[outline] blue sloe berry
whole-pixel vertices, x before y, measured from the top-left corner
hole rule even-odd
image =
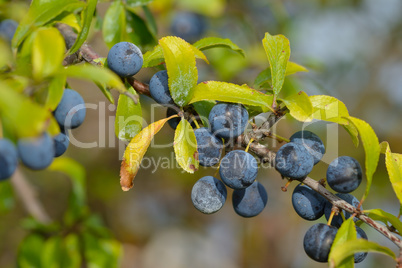
[[[219,103],[214,106],[211,110],[209,114],[209,120],[211,127],[212,132],[215,136],[220,137],[226,139],[235,138],[243,133],[247,125],[249,115],[247,110],[243,106],[236,104],[223,103]]]
[[[312,132],[305,130],[297,132],[290,137],[290,141],[295,143],[299,143],[303,145],[313,157],[314,159],[314,165],[317,164],[325,153],[325,147],[322,141],[317,135]]]
[[[314,165],[314,160],[311,154],[307,150],[304,146],[298,143],[289,142],[281,147],[278,151],[276,155],[275,162],[275,168],[282,176],[287,177],[293,179],[302,179],[306,177],[311,171]]]
[[[143,56],[141,51],[135,44],[128,42],[119,42],[112,47],[109,52],[107,58],[107,63],[109,68],[114,72],[121,77],[127,77],[132,76],[139,72],[142,67],[143,63]]]
[[[366,257],[368,253],[366,252],[359,252],[354,254],[354,261],[355,263],[359,263],[363,261]],[[357,226],[356,227],[357,235],[357,239],[363,239],[368,240],[367,234],[364,231],[364,230]]]
[[[231,188],[236,189],[242,189],[247,187],[251,185],[255,180],[257,176],[258,168],[257,162],[255,158],[250,154],[244,151],[240,150],[234,150],[225,155],[222,159],[219,169],[219,173],[221,178],[226,185]]]
[[[225,185],[219,180],[211,176],[205,176],[197,181],[194,185],[192,189],[191,196],[192,202],[196,209],[203,213],[207,214],[211,214],[216,212],[221,209],[224,204],[226,200],[227,195],[227,191]]]
[[[318,262],[327,262],[330,250],[337,232],[337,228],[332,226],[327,225],[322,223],[318,223],[309,228],[304,237],[303,243],[304,249],[307,255],[312,259]]]
[[[0,37],[3,38],[8,41],[11,42],[12,39],[18,26],[18,24],[16,21],[9,19],[4,19],[0,24]]]
[[[171,28],[172,34],[181,38],[189,42],[194,42],[201,38],[204,33],[206,29],[206,22],[204,18],[200,15],[194,13],[188,12],[180,12],[175,15],[172,23]]]
[[[174,104],[174,102],[172,98],[169,90],[168,79],[168,75],[166,70],[163,70],[158,72],[153,75],[150,81],[149,86],[150,93],[153,99],[158,103],[162,105],[165,105]]]
[[[362,170],[360,165],[358,161],[352,157],[346,156],[341,156],[336,159],[329,165],[326,173],[328,185],[335,191],[342,193],[349,193],[355,190],[360,184],[362,180]]]
[[[69,145],[69,140],[68,133],[63,131],[62,130],[59,134],[54,137],[53,138],[55,149],[55,157],[58,157],[64,154],[67,149]]]
[[[319,219],[324,213],[324,209],[326,204],[326,199],[313,190],[309,187],[305,185],[299,184],[294,190],[292,196],[292,203],[295,210],[298,215],[304,219],[311,221]]]
[[[346,194],[338,193],[335,195],[342,199],[356,208],[357,208],[360,202],[357,198],[350,194]],[[332,225],[338,228],[340,227],[343,222],[342,216],[341,215],[337,215],[333,217],[331,224]],[[324,212],[327,221],[328,220],[329,220],[333,204],[328,201],[326,201]],[[347,219],[352,215],[350,213],[343,211],[346,220]],[[355,221],[359,220],[355,216],[354,221]],[[363,209],[362,206],[361,209]]]
[[[79,127],[83,122],[86,116],[86,112],[85,103],[81,95],[77,92],[71,89],[65,89],[61,100],[54,112],[54,116],[61,128],[66,129],[70,129]]]
[[[19,157],[24,165],[34,170],[39,170],[44,169],[49,166],[52,162],[54,158],[55,154],[55,149],[54,145],[53,140],[47,133],[45,133],[39,137],[31,138],[23,138],[19,140],[17,145]]]
[[[18,153],[16,148],[14,144],[9,140],[5,138],[1,138],[3,139],[0,139],[0,181],[3,180],[7,179],[12,176],[16,169],[18,164]]]
[[[256,181],[248,187],[244,189],[237,189],[233,191],[232,201],[235,212],[239,215],[243,217],[252,217],[256,216],[262,212],[266,205],[268,200],[268,196],[266,191],[263,185]]]
[[[210,133],[210,131],[206,128],[200,128],[193,131],[196,137],[197,143],[198,157],[200,165],[207,167],[213,166],[218,163],[220,158],[223,145],[221,140]]]

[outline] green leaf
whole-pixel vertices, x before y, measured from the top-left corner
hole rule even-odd
[[[379,141],[374,131],[369,124],[362,120],[357,118],[351,117],[346,118],[355,125],[358,131],[365,151],[365,161],[366,175],[367,181],[366,190],[361,202],[363,202],[367,196],[370,190],[372,182],[373,175],[377,168],[378,163],[380,154],[380,148]]]
[[[0,184],[0,214],[2,214],[10,211],[14,208],[15,204],[15,199],[13,189],[10,180],[6,180],[8,181],[2,181]]]
[[[123,3],[119,0],[113,2],[109,7],[104,17],[102,29],[103,38],[107,46],[110,48],[115,44],[119,42],[124,41],[126,34],[126,15]]]
[[[272,36],[268,33],[266,33],[265,37],[262,42],[270,64],[271,69],[272,85],[275,97],[277,96],[281,90],[283,85],[287,67],[290,55],[290,46],[289,41],[286,37],[282,35],[278,35]]]
[[[195,110],[200,117],[201,121],[202,120],[204,127],[209,127],[209,122],[208,117],[211,110],[216,103],[215,101],[199,101],[192,104]]]
[[[80,32],[82,28],[76,14],[71,13],[71,14],[68,15],[63,17],[60,21],[55,21],[55,23],[63,23],[68,25],[73,28],[78,32]]]
[[[62,62],[64,58],[65,50],[65,43],[64,39],[60,33],[56,28],[43,28],[38,30],[34,38],[32,46],[32,57],[33,73],[34,77],[38,79],[50,76],[57,72],[62,66]]]
[[[195,54],[190,44],[177,37],[172,37],[168,36],[160,39],[159,43],[162,48],[164,56],[169,79],[169,89],[173,99],[177,105],[182,107],[189,103],[192,97],[194,88],[197,84],[198,76],[198,72],[196,66]]]
[[[158,32],[158,29],[157,24],[155,18],[150,10],[147,6],[142,6],[142,8],[144,12],[148,27],[153,36],[156,36]]]
[[[195,135],[193,130],[190,124],[186,119],[182,118],[176,129],[175,133],[174,142],[174,148],[176,160],[181,167],[186,171],[190,173],[194,173],[198,169],[199,165],[197,147],[197,143]]]
[[[92,82],[105,85],[109,87],[117,90],[118,92],[123,93],[127,92],[127,90],[119,77],[114,73],[108,69],[95,66],[88,64],[82,64],[76,65],[69,66],[60,71],[60,74],[75,78],[92,81]]]
[[[217,47],[227,48],[232,50],[238,53],[244,57],[245,57],[245,55],[244,50],[240,48],[229,39],[220,38],[216,37],[208,37],[200,40],[192,45],[202,51],[205,50]]]
[[[385,161],[388,174],[394,191],[400,203],[400,215],[402,212],[402,154],[394,153],[392,153],[389,145],[388,142],[384,142],[380,144],[385,146]]]
[[[66,76],[62,75],[58,76],[53,77],[49,84],[47,98],[46,97],[45,108],[46,108],[52,111],[54,111],[57,107],[62,98],[63,95],[66,82]]]
[[[333,243],[331,247],[331,250],[329,256],[329,260],[331,260],[333,255],[334,254],[342,248],[345,243],[349,241],[356,240],[357,238],[357,234],[353,218],[351,217],[344,222],[338,230]],[[353,267],[354,259],[353,255],[346,258],[345,259],[337,268],[344,268]]]
[[[130,10],[127,10],[126,17],[127,17],[126,26],[127,30],[126,31],[130,42],[134,43],[144,49],[149,49],[157,44],[157,40],[155,36],[150,29],[149,25],[139,16],[135,13]]]
[[[363,239],[355,239],[357,240],[352,240],[345,243],[334,252],[333,253],[329,262],[331,267],[337,267],[347,258],[354,255],[355,253],[362,252],[375,252],[384,254],[389,256],[395,260],[395,254],[388,248],[380,245],[374,242]]]
[[[389,223],[400,233],[402,233],[402,222],[395,216],[391,214],[380,209],[374,209],[370,210],[364,210],[364,213],[367,213],[370,218],[377,221],[380,221],[389,226],[388,222]]]
[[[132,99],[124,95],[120,95],[119,99],[116,113],[115,126],[115,133],[117,137],[121,140],[126,141],[131,141],[133,137],[137,135],[141,131],[142,127],[142,120],[143,122],[141,106],[139,100],[137,104],[135,104]],[[131,87],[130,87],[128,91],[134,95],[137,95],[136,91]]]
[[[21,242],[17,259],[17,264],[19,268],[23,268],[42,267],[41,264],[41,260],[40,258],[42,251],[44,243],[44,239],[40,236],[36,234],[32,234],[28,236]]]
[[[305,92],[301,91],[299,93],[289,96],[283,99],[281,99],[289,110],[290,111],[290,115],[296,119],[303,122],[308,122],[312,120],[313,107],[309,97]]]
[[[20,138],[37,136],[48,130],[50,135],[56,135],[60,131],[57,123],[49,110],[39,105],[23,95],[16,92],[8,86],[5,82],[0,82],[0,116],[4,121],[13,122],[12,126],[15,134]]]
[[[81,164],[70,158],[64,157],[60,158],[55,158],[48,170],[61,172],[67,175],[71,179],[72,183],[72,192],[69,198],[69,205],[68,210],[65,216],[66,224],[72,224],[78,219],[84,215],[87,211],[86,202],[86,195],[85,191],[86,187],[85,176],[85,170]]]
[[[333,97],[324,95],[314,95],[309,97],[313,106],[313,118],[319,120],[334,122],[343,125],[348,125],[349,121],[344,117],[348,117],[349,115],[348,111],[344,103]]]
[[[12,44],[14,48],[18,47],[31,31],[34,29],[44,25],[52,20],[64,12],[70,13],[82,8],[86,5],[84,2],[76,0],[33,0],[31,4],[30,8],[28,12],[24,18],[20,23],[16,31],[13,39]]]
[[[104,84],[96,83],[96,84],[98,87],[102,92],[107,99],[113,104],[115,103],[113,96],[110,91]]]
[[[265,112],[272,108],[269,106],[272,104],[273,96],[264,94],[245,85],[242,86],[229,83],[212,81],[209,81],[198,84],[194,89],[193,96],[190,103],[194,103],[200,101],[208,100],[230,102],[236,103],[240,103],[246,105],[258,106],[262,108]]]
[[[76,52],[82,45],[86,40],[88,36],[89,31],[96,7],[98,0],[87,0],[87,4],[82,14],[83,17],[82,28],[78,35],[76,40],[73,46],[69,49],[69,54],[72,54]]]
[[[121,267],[120,260],[122,256],[123,251],[123,247],[118,241],[110,239],[100,239],[90,234],[83,234],[84,239],[85,249],[85,259],[86,257],[88,267],[101,267],[116,268]]]
[[[352,139],[352,141],[356,148],[359,144],[359,134],[357,129],[353,124],[349,124],[347,125],[343,125],[343,126],[347,132],[348,132]]]
[[[270,66],[268,68],[259,73],[259,74],[255,80],[254,85],[259,88],[263,87],[267,82],[271,87],[272,79]],[[287,65],[285,76],[286,76],[300,72],[308,72],[308,70],[303,66],[293,62],[289,61]]]
[[[72,268],[79,267],[81,262],[80,249],[79,241],[77,235],[71,234],[64,238],[59,236],[55,236],[51,237],[46,241],[42,250],[41,259],[42,267],[57,268]]]
[[[129,7],[136,7],[148,5],[150,3],[154,1],[152,0],[127,0],[126,3]]]
[[[0,69],[2,69],[8,65],[11,65],[13,61],[13,57],[12,56],[13,54],[11,49],[9,45],[5,40],[1,39],[0,40]]]

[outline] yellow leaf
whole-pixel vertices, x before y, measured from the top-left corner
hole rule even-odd
[[[139,169],[142,160],[155,134],[158,133],[163,126],[168,120],[172,118],[177,117],[177,115],[170,116],[172,117],[162,119],[153,123],[149,125],[133,138],[127,147],[125,151],[121,166],[120,175],[120,183],[123,191],[127,191],[133,187],[133,181]]]
[[[198,169],[199,165],[197,147],[197,143],[195,135],[193,129],[188,121],[183,118],[182,119],[177,127],[175,132],[174,143],[174,149],[176,157],[176,160],[182,168],[186,171],[190,173],[194,173]]]
[[[402,204],[402,154],[394,153],[392,153],[389,145],[388,142],[383,142],[381,147],[385,147],[385,158],[386,166],[391,183],[394,191],[401,204]],[[402,211],[402,207],[401,206],[400,211]],[[383,152],[384,154],[384,150],[382,150]]]
[[[324,95],[315,95],[309,97],[313,106],[313,118],[315,119],[333,122],[344,125],[348,125],[349,121],[344,117],[348,117],[349,115],[348,111],[344,103],[333,97]]]

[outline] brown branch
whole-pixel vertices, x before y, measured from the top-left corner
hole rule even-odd
[[[80,49],[75,53],[66,57],[63,62],[64,66],[76,63],[82,60],[94,65],[99,65],[100,63],[94,61],[102,57],[88,44],[84,42]],[[55,25],[57,28],[64,37],[67,49],[70,49],[74,44],[77,38],[77,34],[73,31],[71,27],[65,24],[59,23]],[[148,85],[137,80],[133,77],[129,77],[127,80],[139,94],[143,94],[149,96],[150,96],[149,87]]]
[[[33,187],[26,179],[22,173],[18,168],[11,179],[11,182],[16,192],[29,214],[35,218],[38,221],[44,224],[47,224],[51,222],[51,219],[45,210],[43,206],[38,198],[38,195],[33,188]]]

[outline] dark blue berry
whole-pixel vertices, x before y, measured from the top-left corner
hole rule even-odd
[[[58,157],[64,154],[67,149],[69,145],[69,139],[68,134],[63,131],[61,131],[57,136],[53,137],[54,144],[55,148],[55,157]]]
[[[17,145],[19,157],[24,165],[34,170],[39,170],[44,169],[49,166],[52,162],[54,158],[55,154],[55,149],[53,139],[46,133],[41,136],[34,138],[24,138],[19,140]]]
[[[70,129],[79,127],[83,122],[85,118],[86,114],[85,102],[79,93],[71,89],[65,89],[63,96],[54,113],[55,118],[59,124],[63,129]]]
[[[233,205],[235,212],[239,215],[243,217],[253,217],[261,213],[265,207],[268,200],[268,196],[266,191],[263,185],[256,181],[251,185],[244,189],[240,189],[234,190],[232,198]]]
[[[17,150],[13,143],[7,139],[3,138],[4,139],[0,139],[0,181],[3,180],[7,179],[12,176],[16,169],[18,164],[18,155]]]
[[[317,164],[325,153],[325,147],[321,139],[315,134],[309,131],[305,130],[297,132],[290,137],[290,141],[296,143],[302,144],[314,158],[314,165]]]
[[[131,43],[127,42],[121,42],[114,45],[110,50],[107,57],[107,63],[109,68],[114,72],[121,77],[127,77],[132,76],[139,72],[142,67],[143,63],[143,57],[142,53],[139,48],[135,45]]]
[[[240,150],[234,150],[225,155],[222,159],[220,165],[219,170],[220,176],[224,183],[229,187],[235,189],[243,189],[251,185],[255,180],[257,176],[258,168],[257,162],[255,158],[250,154],[244,151]]]
[[[307,255],[312,259],[318,262],[327,262],[330,250],[337,232],[337,228],[321,223],[319,223],[312,226],[305,234],[303,243],[304,249]]]
[[[355,190],[360,184],[362,180],[362,170],[360,165],[358,161],[352,157],[346,156],[342,156],[332,161],[328,168],[326,173],[328,185],[335,191],[342,193],[349,193]]]
[[[359,263],[363,261],[366,257],[368,253],[366,252],[359,252],[354,254],[354,261],[355,263]],[[364,230],[357,226],[356,227],[357,235],[357,239],[363,239],[368,240],[367,234],[364,231]]]
[[[326,204],[326,200],[320,195],[309,187],[305,185],[299,184],[294,190],[292,196],[292,203],[295,210],[298,215],[304,219],[311,221],[319,219],[324,213],[324,209]]]
[[[169,126],[173,129],[175,130],[180,122],[181,121],[181,117],[176,117],[169,120],[168,121]],[[180,109],[176,107],[169,107],[167,110],[166,116],[167,118],[173,115],[179,114],[177,113],[180,112]]]
[[[212,108],[209,115],[209,120],[211,127],[212,132],[215,136],[220,137],[226,139],[235,138],[242,134],[247,126],[248,118],[248,113],[246,109],[242,106],[237,104],[219,103]]]
[[[207,167],[213,166],[219,162],[223,145],[221,140],[210,133],[210,131],[206,128],[200,128],[193,131],[196,137],[197,143],[198,157],[200,165]]]
[[[335,195],[342,199],[356,208],[357,208],[359,204],[359,200],[351,194],[346,194],[338,193]],[[337,215],[335,216],[334,216],[331,222],[331,225],[336,227],[339,228],[343,222],[342,216],[341,215]],[[329,219],[333,205],[328,201],[326,201],[324,212],[326,219],[329,220]],[[346,220],[347,219],[352,215],[350,213],[343,211]],[[359,220],[356,218],[354,218],[354,222],[355,221]],[[362,206],[361,209],[363,209]]]
[[[16,21],[9,19],[5,19],[7,20],[3,20],[0,24],[0,37],[10,42],[12,40],[16,30],[18,26],[18,24]]]
[[[215,178],[211,176],[205,176],[196,182],[192,189],[191,196],[192,201],[196,209],[206,214],[211,214],[216,212],[221,209],[224,204],[226,200],[227,195],[227,191],[225,186],[222,182]]]
[[[276,155],[275,162],[275,167],[282,176],[287,177],[293,179],[302,179],[306,177],[311,171],[314,165],[314,160],[312,156],[302,144],[290,142],[281,147],[278,151]]]
[[[153,76],[150,81],[149,86],[150,93],[153,99],[158,103],[162,105],[174,104],[174,102],[170,94],[168,82],[168,75],[166,70],[162,70],[153,75]]]
[[[201,38],[204,33],[206,29],[206,23],[204,18],[200,15],[194,13],[186,12],[180,12],[175,15],[172,23],[171,28],[172,34],[181,38],[189,42],[194,42]]]

